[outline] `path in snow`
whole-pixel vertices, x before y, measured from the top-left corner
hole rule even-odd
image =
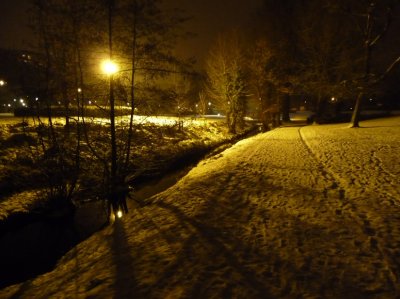
[[[349,130],[342,125],[298,128],[282,128],[241,141],[231,148],[199,165],[173,187],[135,208],[127,217],[81,244],[66,255],[55,270],[30,282],[3,290],[0,295],[17,293],[23,298],[59,296],[109,298],[263,298],[395,298],[400,295],[399,281],[400,269],[400,216],[398,170],[399,126],[388,127],[398,136],[386,141],[378,133],[383,130]]]

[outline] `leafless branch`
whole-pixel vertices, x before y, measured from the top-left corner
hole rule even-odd
[[[383,37],[386,33],[387,32],[392,20],[392,7],[388,7],[388,9],[386,15],[386,20],[385,25],[383,29],[380,34],[377,35],[374,40],[371,41],[369,45],[372,47],[373,46]]]
[[[384,80],[393,70],[399,63],[400,65],[400,56],[398,56],[386,70],[384,74],[381,76],[380,77],[378,82]]]

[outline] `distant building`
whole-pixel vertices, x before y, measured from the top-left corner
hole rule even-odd
[[[39,77],[38,72],[38,55],[31,52],[19,50],[0,49],[0,112],[8,112],[18,107],[22,106],[23,102],[26,105],[36,97],[38,92],[38,81]]]

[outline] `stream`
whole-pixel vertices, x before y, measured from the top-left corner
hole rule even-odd
[[[0,235],[0,289],[16,283],[20,283],[52,270],[62,256],[75,246],[103,228],[107,218],[104,201],[90,201],[80,204],[75,213],[73,219],[56,220],[33,214],[17,215],[11,218],[9,228]],[[180,161],[159,177],[142,179],[136,184],[131,196],[140,201],[144,200],[167,189],[188,173],[193,166],[206,157],[212,156],[230,146],[238,140],[225,144],[211,151],[201,151],[196,154],[184,157]]]
[[[53,269],[59,259],[72,248],[89,237],[94,233],[103,228],[107,218],[104,201],[89,201],[80,205],[77,209],[72,221],[53,221],[50,219],[37,218],[29,219],[27,224],[11,230],[0,236],[0,288],[28,280],[36,276],[49,271]],[[149,179],[134,190],[131,194],[135,199],[140,200],[145,199],[163,191],[173,185],[191,169],[190,165],[176,171],[171,171],[159,179]]]
[[[0,223],[0,271],[0,290],[10,285],[26,281],[54,269],[59,259],[75,246],[103,228],[107,219],[105,201],[85,201],[78,206],[73,217],[61,219],[33,213],[10,215],[6,223]],[[142,201],[167,189],[188,173],[192,167],[202,160],[217,154],[230,147],[239,140],[255,134],[257,130],[246,133],[211,149],[202,149],[184,154],[156,177],[146,176],[132,182],[134,189],[130,194],[135,200]]]

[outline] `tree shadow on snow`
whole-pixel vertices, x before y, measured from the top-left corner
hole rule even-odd
[[[258,280],[254,272],[244,266],[240,262],[228,247],[221,241],[224,237],[219,230],[187,216],[177,207],[163,202],[157,202],[156,205],[173,213],[177,219],[184,223],[189,225],[196,230],[196,234],[192,235],[185,243],[183,252],[187,252],[188,248],[193,245],[193,241],[199,237],[208,244],[207,245],[212,247],[215,254],[224,256],[226,263],[232,268],[241,275],[243,282],[254,290],[259,298],[271,298],[268,290],[261,281]],[[175,261],[174,265],[170,266],[168,270],[164,274],[163,278],[159,282],[169,278],[173,273],[173,271],[179,267],[183,261],[184,256],[183,256]],[[196,285],[192,294],[193,296],[198,295],[197,292],[201,287]]]
[[[134,261],[131,255],[131,250],[128,241],[127,235],[124,226],[124,222],[120,219],[117,218],[115,222],[113,227],[113,231],[111,243],[111,248],[113,260],[115,267],[115,275],[114,290],[115,288],[114,298],[137,298],[137,283],[135,279],[134,272]]]
[[[269,245],[269,252],[259,247],[254,248],[238,235],[234,232],[237,228],[239,232],[246,224],[246,219],[240,219],[240,214],[245,207],[238,208],[233,204],[231,209],[225,206],[221,207],[213,198],[204,206],[201,215],[190,217],[176,205],[160,201],[153,204],[169,212],[178,220],[181,227],[191,227],[192,234],[184,242],[183,247],[175,261],[167,267],[157,282],[157,287],[163,287],[175,278],[175,284],[186,283],[185,297],[192,298],[203,298],[212,293],[218,297],[225,298],[236,297],[244,292],[248,298],[263,298],[290,297],[305,293],[333,298],[335,295],[356,298],[368,298],[368,293],[365,287],[359,284],[356,278],[345,278],[336,276],[340,269],[357,277],[364,276],[355,265],[329,265],[324,264],[320,265],[321,261],[331,262],[329,255],[322,258],[312,248],[332,249],[341,237],[331,235],[332,227],[328,228],[310,223],[286,212],[282,212],[283,223],[290,223],[294,226],[281,236],[295,249],[297,245],[300,250],[295,259],[283,256],[281,251],[291,254],[287,248]],[[270,211],[261,208],[260,215],[264,218]],[[232,231],[223,223],[227,220],[233,224]],[[341,226],[340,221],[332,221],[333,225]],[[241,290],[235,290],[240,283]],[[190,272],[183,274],[186,268]],[[199,250],[199,246],[206,247]],[[323,196],[319,193],[314,196]],[[197,272],[193,273],[194,267]]]

